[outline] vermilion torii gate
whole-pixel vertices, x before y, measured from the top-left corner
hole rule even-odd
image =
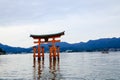
[[[37,56],[39,61],[41,58],[44,59],[44,47],[39,46],[44,43],[52,43],[52,44],[49,48],[49,53],[50,51],[49,57],[55,59],[56,59],[57,56],[59,58],[60,55],[59,50],[59,46],[56,46],[55,44],[56,42],[60,42],[60,40],[56,40],[56,38],[60,38],[63,34],[64,36],[64,31],[59,33],[54,34],[40,35],[30,35],[30,37],[34,38],[32,39],[37,39],[37,41],[34,41],[34,44],[38,43],[36,44],[38,44],[38,48],[34,46],[33,49],[34,55],[33,53],[34,60]],[[36,55],[36,51],[38,54],[39,55]]]

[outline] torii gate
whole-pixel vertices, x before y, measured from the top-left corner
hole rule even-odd
[[[36,44],[38,44],[38,48],[37,49],[34,45],[33,49],[34,55],[33,53],[34,60],[37,56],[39,61],[41,58],[41,56],[44,60],[44,47],[39,46],[44,43],[50,43],[48,42],[52,43],[52,46],[49,47],[49,53],[50,51],[49,57],[52,58],[53,56],[53,59],[56,59],[57,56],[59,58],[60,55],[59,50],[59,46],[55,46],[56,41],[57,42],[60,42],[60,40],[56,40],[55,38],[60,38],[63,34],[64,36],[64,31],[59,33],[54,34],[40,35],[30,35],[30,37],[34,38],[32,39],[36,39],[39,41],[34,41],[34,44],[38,43]],[[38,55],[36,55],[36,52],[38,52]]]

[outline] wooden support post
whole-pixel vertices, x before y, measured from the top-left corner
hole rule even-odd
[[[53,37],[52,42],[52,49],[53,55],[53,59],[56,59],[56,54],[55,43],[55,37]]]
[[[58,45],[57,47],[57,54],[58,60],[60,57],[60,49]]]
[[[33,49],[33,54],[34,52],[33,57],[35,61],[36,58],[36,46],[34,46]]]
[[[54,45],[53,50],[53,58],[56,59],[56,47]]]
[[[52,48],[53,47],[49,46],[49,54],[50,52],[49,56],[50,60],[52,57]]]
[[[44,61],[44,47],[42,45],[42,58]]]
[[[33,67],[36,67],[36,59],[34,57],[33,63]]]
[[[41,58],[41,54],[40,43],[41,39],[38,39],[38,60],[42,59]]]

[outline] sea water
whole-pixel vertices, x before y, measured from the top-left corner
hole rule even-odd
[[[49,55],[47,52],[45,55],[45,59],[40,61],[39,62],[36,58],[36,61],[33,60],[33,56],[31,52],[31,54],[20,54],[4,55],[0,55],[0,80],[120,80],[120,52],[109,52],[109,54],[103,54],[100,52],[80,52],[76,53],[61,53],[60,55],[60,59],[53,60],[49,60]]]

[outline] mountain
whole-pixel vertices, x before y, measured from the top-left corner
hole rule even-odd
[[[93,51],[97,51],[110,50],[114,51],[112,50],[116,51],[114,50],[119,51],[120,51],[120,38],[114,38],[116,37],[112,38],[105,38],[94,40],[89,40],[88,42],[84,42],[76,43],[72,44],[65,42],[56,43],[56,46],[60,46],[60,51],[63,52],[70,51],[74,52],[78,52],[89,51],[89,52]],[[28,48],[14,47],[13,47],[6,45],[0,44],[0,48],[1,48],[8,53],[28,53],[32,52],[32,47]],[[49,46],[52,44],[49,43],[48,44],[44,44],[40,45],[45,47],[45,52],[49,52]]]
[[[1,48],[7,53],[29,53],[31,50],[31,48],[27,48],[15,47],[10,46],[6,45],[4,45],[0,43],[0,48]]]
[[[0,55],[6,54],[6,52],[2,49],[0,47]]]
[[[105,50],[114,49],[115,50],[116,49],[120,49],[120,38],[102,38],[104,39],[92,40],[87,41],[89,42],[83,43],[73,44],[75,49],[73,50],[77,51],[75,50],[82,51],[80,50],[85,51],[101,51]]]

